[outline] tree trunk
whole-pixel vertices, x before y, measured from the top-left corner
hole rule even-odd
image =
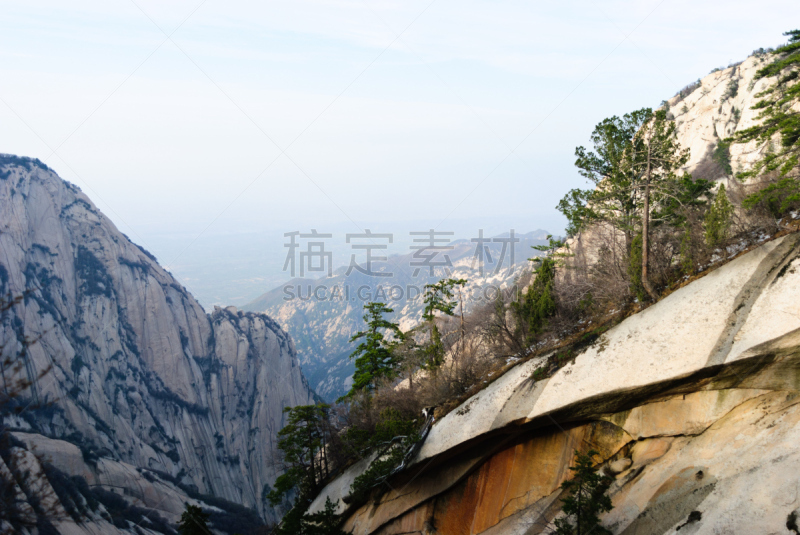
[[[316,453],[313,447],[313,438],[311,426],[311,421],[307,421],[306,425],[308,445],[309,450],[310,470],[309,476],[313,488],[316,489],[317,481],[316,471],[315,466],[315,457]]]
[[[465,329],[464,310],[463,303],[463,299],[462,288],[463,287],[459,286],[460,315],[460,340],[459,357],[463,356],[464,349]]]
[[[648,140],[647,149],[647,162],[645,183],[643,217],[642,244],[642,284],[650,297],[655,301],[658,297],[651,285],[648,277],[649,257],[649,247],[650,199],[651,161],[651,146]]]

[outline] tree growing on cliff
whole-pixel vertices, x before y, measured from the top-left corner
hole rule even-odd
[[[697,198],[700,194],[689,177],[678,178],[677,172],[688,160],[690,152],[681,148],[677,140],[675,121],[668,119],[666,111],[643,108],[619,118],[615,116],[598,124],[592,134],[594,152],[580,146],[576,150],[576,164],[580,173],[595,185],[590,190],[571,190],[556,207],[568,218],[570,232],[579,231],[594,223],[606,223],[624,236],[626,257],[637,259],[635,279],[639,280],[643,288],[652,299],[658,299],[649,276],[651,232],[653,224],[669,223],[676,213],[674,204],[682,205],[687,197]]]
[[[800,207],[800,30],[793,30],[783,34],[789,37],[788,43],[771,52],[772,61],[757,71],[754,80],[775,77],[774,83],[757,95],[760,99],[752,109],[760,110],[757,125],[737,132],[730,141],[737,143],[758,142],[767,145],[767,152],[750,170],[736,175],[741,179],[760,177],[765,180],[765,187],[747,197],[743,202],[743,206],[749,209],[761,207],[777,220],[787,213]],[[776,137],[780,143],[774,143]]]
[[[554,521],[556,535],[612,535],[611,531],[600,525],[599,515],[606,512],[610,511],[613,507],[610,497],[606,494],[614,479],[595,470],[592,458],[599,453],[591,449],[585,455],[576,450],[575,454],[576,458],[575,465],[569,468],[573,473],[573,477],[561,485],[562,490],[568,493],[563,500],[562,512],[564,516]]]
[[[429,370],[435,370],[444,362],[445,348],[440,331],[436,323],[436,312],[453,317],[458,301],[454,300],[454,288],[465,285],[467,281],[463,279],[454,279],[450,278],[440,280],[436,284],[425,284],[424,302],[425,306],[423,310],[422,318],[428,332],[428,341],[422,350],[424,355],[424,367]]]
[[[680,189],[683,183],[677,176],[677,171],[686,164],[689,158],[689,150],[681,148],[676,135],[677,124],[672,120],[668,120],[665,110],[658,110],[635,135],[632,141],[629,161],[635,182],[642,191],[641,224],[642,247],[641,278],[642,285],[653,300],[657,300],[658,296],[650,281],[649,272],[652,216],[654,210],[658,211],[667,201],[673,201],[681,197]]]
[[[724,184],[720,184],[719,189],[713,202],[709,208],[705,216],[704,227],[706,242],[711,248],[720,246],[727,239],[731,224],[731,218],[734,212],[733,206],[728,198]]]
[[[732,140],[738,143],[746,143],[750,141],[769,142],[777,135],[780,139],[780,145],[777,150],[769,151],[750,171],[739,174],[741,178],[753,177],[766,172],[777,172],[780,177],[792,176],[796,178],[800,167],[800,112],[797,105],[800,100],[800,30],[793,30],[783,34],[789,37],[788,43],[774,50],[771,54],[773,61],[756,72],[754,79],[758,80],[775,76],[775,81],[766,89],[757,95],[760,99],[752,109],[761,110],[758,116],[759,124],[736,133]]]
[[[548,320],[556,313],[555,289],[556,260],[548,257],[542,260],[534,273],[534,279],[525,292],[519,291],[516,300],[511,303],[511,307],[515,320],[515,336],[527,347],[534,343],[536,339],[546,327]]]
[[[591,135],[593,151],[580,146],[575,149],[575,164],[580,174],[594,186],[588,190],[573,189],[564,196],[556,208],[568,219],[568,233],[575,234],[596,222],[607,222],[622,232],[629,247],[638,227],[641,202],[641,192],[636,183],[630,167],[626,162],[629,157],[634,136],[652,116],[652,111],[647,107],[619,117],[615,116],[605,119],[597,124]]]
[[[392,313],[393,309],[380,302],[371,302],[364,305],[365,313],[363,318],[367,326],[366,330],[358,332],[351,338],[350,342],[362,340],[350,357],[355,360],[355,372],[353,376],[353,384],[349,392],[339,400],[351,398],[357,393],[362,392],[368,393],[374,390],[380,380],[394,378],[401,363],[395,354],[394,349],[398,341],[402,340],[403,335],[397,324],[385,319],[383,315]]]
[[[284,408],[284,413],[288,414],[287,423],[278,434],[278,448],[281,452],[287,470],[276,479],[273,490],[266,496],[273,506],[278,505],[294,488],[299,492],[298,502],[307,501],[309,497],[315,495],[320,485],[330,474],[327,449],[330,442],[331,432],[328,420],[329,405],[318,404]]]
[[[179,522],[177,531],[181,535],[209,535],[211,532],[207,523],[210,517],[209,513],[206,513],[198,506],[187,504],[186,509],[182,514]]]
[[[316,513],[304,515],[301,521],[301,533],[304,535],[349,535],[341,527],[342,521],[341,517],[336,514],[336,504],[331,501],[328,496],[323,510]]]

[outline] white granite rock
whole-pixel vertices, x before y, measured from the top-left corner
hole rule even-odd
[[[203,492],[255,508],[269,520],[279,518],[262,499],[266,486],[272,484],[279,473],[274,462],[276,435],[283,424],[283,407],[314,402],[311,392],[303,377],[290,338],[269,317],[228,308],[207,315],[195,299],[145,251],[134,244],[107,219],[78,188],[60,179],[54,172],[31,160],[12,162],[0,154],[0,167],[10,175],[0,182],[0,264],[8,277],[0,277],[0,294],[19,295],[30,291],[24,302],[12,308],[7,321],[0,326],[0,343],[16,344],[15,324],[23,325],[24,335],[38,341],[30,347],[22,374],[35,384],[23,394],[37,402],[54,401],[54,411],[31,411],[36,425],[16,429],[66,439],[108,461],[166,472]],[[67,470],[76,463],[75,447],[51,452],[55,464]],[[51,369],[40,379],[37,371]]]

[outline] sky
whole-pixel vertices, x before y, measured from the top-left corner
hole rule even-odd
[[[449,0],[359,1],[114,0],[57,2],[5,0],[0,10],[0,152],[37,157],[80,188],[134,241],[150,250],[206,304],[253,298],[280,278],[284,232],[315,229],[340,235],[365,229],[401,235],[429,228],[466,232],[483,227],[489,235],[508,229],[562,231],[565,222],[554,207],[568,189],[586,186],[573,167],[575,146],[586,144],[593,126],[605,117],[654,106],[713,69],[746,58],[755,48],[777,45],[800,18],[800,4],[795,0],[692,2],[679,0],[542,2]],[[247,288],[215,293],[227,270],[248,283]]]

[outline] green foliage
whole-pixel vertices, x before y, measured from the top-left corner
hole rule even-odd
[[[397,376],[397,371],[401,363],[394,353],[395,344],[404,337],[397,324],[385,319],[384,314],[393,313],[392,309],[379,302],[371,302],[364,305],[366,312],[363,317],[368,329],[359,332],[351,338],[351,342],[363,339],[349,358],[355,359],[355,372],[353,378],[353,384],[350,391],[340,399],[352,398],[357,392],[364,392],[368,393],[374,390],[381,379],[391,379]],[[388,339],[387,334],[393,334],[395,339]]]
[[[695,267],[695,261],[693,253],[691,229],[686,225],[680,244],[679,255],[679,260],[681,271],[684,275],[690,275],[694,273]]]
[[[625,233],[628,244],[639,230],[643,213],[644,198],[649,192],[653,211],[668,208],[674,214],[678,207],[697,198],[702,193],[690,176],[677,177],[674,172],[688,161],[688,151],[681,150],[675,135],[676,127],[674,121],[668,120],[663,110],[654,112],[647,107],[619,118],[615,116],[598,124],[592,134],[593,152],[579,146],[576,150],[576,165],[580,173],[595,186],[587,190],[572,190],[562,199],[557,207],[568,219],[570,232],[574,232],[593,222],[604,221]]]
[[[336,503],[331,502],[330,498],[326,496],[326,502],[323,510],[317,513],[304,515],[301,520],[300,535],[347,535],[347,532],[341,529],[342,520],[336,513]]]
[[[328,411],[331,406],[323,404],[286,407],[283,413],[288,414],[287,423],[278,434],[278,449],[283,453],[283,460],[288,469],[276,479],[273,490],[267,494],[267,498],[273,506],[279,504],[292,489],[299,489],[300,493],[313,495],[320,483],[328,476],[329,470],[327,461],[326,448],[330,438],[330,432],[328,424]]]
[[[741,119],[741,110],[734,107],[736,106],[732,107],[732,115],[734,122],[738,125]]]
[[[566,217],[568,223],[566,229],[567,235],[574,236],[580,232],[588,221],[596,218],[596,216],[589,206],[589,201],[592,196],[592,190],[572,189],[560,200],[556,208]]]
[[[610,511],[613,507],[610,497],[606,494],[613,480],[612,478],[600,473],[594,469],[592,457],[599,454],[592,449],[585,455],[576,450],[576,464],[569,469],[574,473],[572,479],[564,482],[561,487],[568,495],[563,501],[562,510],[565,516],[554,521],[556,535],[611,535],[611,531],[600,525],[599,515],[606,512]]]
[[[561,251],[562,250],[568,250],[569,248],[565,240],[556,238],[554,239],[552,235],[547,235],[548,244],[542,245],[531,246],[533,249],[545,252],[546,257],[554,261],[556,266],[563,266],[563,259],[572,256],[570,253]],[[539,264],[544,260],[540,257],[529,258],[529,261]]]
[[[418,425],[417,421],[405,418],[395,409],[389,408],[382,412],[374,433],[369,439],[368,452],[375,452],[377,456],[368,469],[355,479],[350,490],[352,499],[357,502],[365,499],[369,491],[383,482],[396,470],[400,467],[407,453],[421,438],[417,429]]]
[[[738,93],[738,79],[731,79],[728,84],[724,93],[722,96],[722,100],[726,100],[735,97]]]
[[[405,418],[397,409],[389,408],[383,411],[377,424],[371,442],[374,449],[390,443],[398,437],[404,438],[415,435],[417,422],[415,419],[411,419]]]
[[[182,514],[178,526],[178,532],[182,535],[209,535],[211,532],[207,523],[209,518],[209,514],[205,513],[200,507],[187,504],[186,509]]]
[[[526,345],[531,345],[547,326],[548,320],[556,314],[555,289],[555,279],[556,269],[555,260],[548,257],[543,260],[535,273],[535,278],[528,288],[524,295],[518,295],[518,299],[511,303],[511,309],[515,317],[518,338],[523,339]]]
[[[591,138],[594,150],[587,150],[584,146],[577,147],[575,152],[576,158],[575,164],[579,171],[594,187],[587,190],[571,190],[561,201],[557,207],[567,218],[569,222],[568,232],[575,233],[594,221],[608,221],[628,235],[632,235],[638,220],[639,191],[635,186],[629,163],[633,139],[636,134],[653,115],[652,109],[644,108],[625,115],[621,118],[615,116],[601,121],[592,132]]]
[[[774,218],[778,219],[784,215],[791,209],[800,203],[800,180],[789,177],[784,177],[778,181],[751,195],[744,199],[743,206],[748,209],[752,209],[758,206],[764,207]]]
[[[458,303],[454,298],[454,287],[465,285],[467,281],[463,279],[457,279],[447,278],[432,284],[426,284],[423,298],[425,306],[423,310],[422,318],[427,326],[429,337],[428,343],[422,349],[424,362],[423,367],[429,370],[435,370],[444,362],[445,348],[436,321],[436,311],[448,316],[453,316]]]
[[[685,173],[677,178],[674,184],[675,188],[670,195],[664,197],[653,213],[653,225],[666,224],[676,227],[683,227],[686,221],[685,208],[700,207],[707,204],[707,200],[714,186],[714,182],[703,179],[694,179],[689,173]]]
[[[285,514],[280,523],[271,533],[271,535],[299,535],[303,534],[302,520],[311,502],[307,500],[302,505],[299,501],[289,512]]]
[[[761,99],[752,108],[760,111],[758,116],[759,124],[736,133],[733,140],[738,143],[745,143],[751,141],[770,142],[773,136],[778,135],[780,139],[780,147],[776,151],[768,153],[749,171],[740,175],[742,179],[774,171],[781,177],[798,174],[800,151],[800,112],[797,105],[800,100],[800,29],[784,33],[789,37],[789,42],[771,52],[772,62],[758,70],[755,76],[756,80],[768,77],[776,77],[775,82],[768,88],[756,96]]]
[[[432,321],[435,317],[436,310],[451,317],[458,302],[454,300],[454,296],[453,292],[455,287],[464,285],[467,281],[464,279],[455,279],[450,278],[443,279],[433,284],[425,284],[424,302],[425,306],[423,312],[422,318],[427,321]]]
[[[724,184],[720,184],[719,190],[716,195],[715,199],[706,214],[704,224],[706,242],[711,248],[719,247],[727,240],[732,221],[732,216],[734,212],[734,208],[727,195]]]
[[[698,198],[698,190],[703,190],[687,175],[678,178],[677,171],[688,161],[689,151],[681,148],[677,140],[675,122],[667,117],[665,110],[652,111],[648,107],[623,116],[606,119],[597,125],[592,136],[595,151],[587,151],[583,146],[576,149],[576,164],[581,174],[595,185],[591,190],[572,190],[559,202],[558,209],[568,218],[570,230],[581,229],[594,222],[605,222],[624,234],[629,257],[635,253],[631,250],[636,233],[642,234],[641,258],[641,284],[652,298],[658,297],[650,284],[648,276],[650,231],[651,225],[666,224],[678,225],[681,219],[680,213],[685,206]]]
[[[731,165],[730,149],[731,141],[729,140],[720,140],[717,144],[712,153],[712,160],[717,163],[727,176],[731,176],[733,172]]]

